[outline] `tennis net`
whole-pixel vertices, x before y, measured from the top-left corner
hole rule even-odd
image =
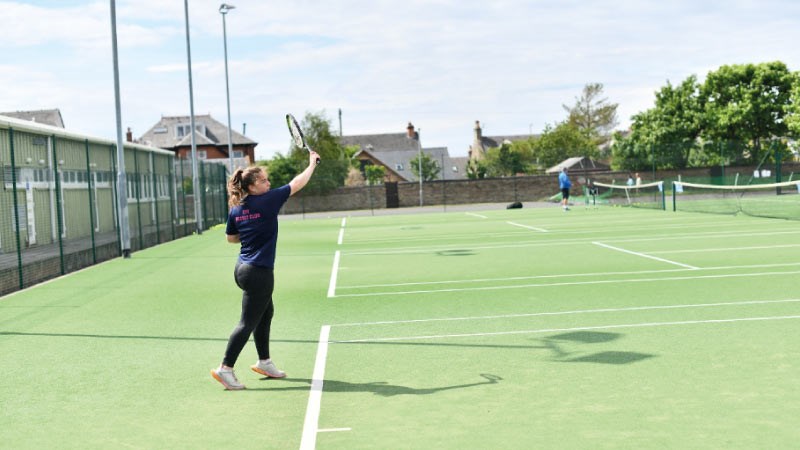
[[[591,182],[588,189],[590,193],[594,190],[597,203],[620,206],[625,206],[655,209],[665,209],[665,196],[663,188],[663,182],[656,182],[631,186],[623,185],[608,184],[597,182]]]
[[[747,185],[711,185],[673,181],[673,211],[699,212],[719,214],[743,214],[752,216],[800,220],[800,180],[769,184]]]

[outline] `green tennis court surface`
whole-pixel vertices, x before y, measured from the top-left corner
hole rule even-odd
[[[277,265],[272,355],[288,379],[263,379],[248,369],[257,357],[249,342],[236,367],[246,392],[226,392],[208,374],[219,363],[229,334],[239,316],[240,295],[231,278],[237,247],[226,243],[221,228],[135,253],[131,260],[115,260],[0,299],[0,357],[5,361],[0,392],[0,440],[6,448],[322,448],[795,448],[800,440],[800,332],[800,229],[794,221],[608,207],[589,209],[578,206],[566,214],[557,208],[483,211],[282,221]]]

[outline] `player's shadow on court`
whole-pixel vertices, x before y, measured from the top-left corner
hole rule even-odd
[[[621,365],[633,363],[648,359],[657,355],[634,352],[620,351],[604,351],[580,356],[570,357],[574,352],[565,351],[564,347],[574,344],[585,345],[601,343],[608,343],[619,339],[622,335],[618,333],[585,331],[579,331],[550,336],[540,339],[544,346],[550,349],[554,354],[554,360],[559,362],[584,363],[593,363],[617,365]]]
[[[376,395],[387,397],[402,395],[429,395],[448,390],[461,389],[497,384],[504,379],[499,376],[485,373],[479,375],[485,381],[457,385],[427,388],[414,388],[405,386],[389,384],[385,382],[356,383],[334,380],[324,380],[323,385],[323,391],[328,392],[370,392]],[[247,390],[259,390],[282,391],[301,390],[306,391],[310,388],[304,384],[310,385],[313,381],[309,379],[293,378],[286,378],[280,381],[262,378],[263,381],[277,382],[286,381],[303,383],[305,386],[277,387],[251,388],[252,383],[249,385]]]

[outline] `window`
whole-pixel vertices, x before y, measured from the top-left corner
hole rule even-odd
[[[404,167],[402,163],[397,163],[395,166],[396,170],[400,171],[404,170]]]
[[[176,127],[176,137],[181,138],[188,135],[191,128],[191,124],[177,124]],[[205,125],[201,124],[195,124],[195,128],[199,134],[205,135]]]
[[[239,150],[235,150],[234,152],[233,150],[233,157],[236,158],[243,158],[244,156],[244,152]]]
[[[198,159],[204,160],[207,159],[207,151],[203,150],[199,150],[197,151]]]
[[[453,172],[457,173],[459,171],[457,166],[453,166],[452,169]]]

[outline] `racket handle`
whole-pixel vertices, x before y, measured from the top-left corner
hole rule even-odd
[[[321,161],[320,158],[316,158],[316,164],[319,165]]]

